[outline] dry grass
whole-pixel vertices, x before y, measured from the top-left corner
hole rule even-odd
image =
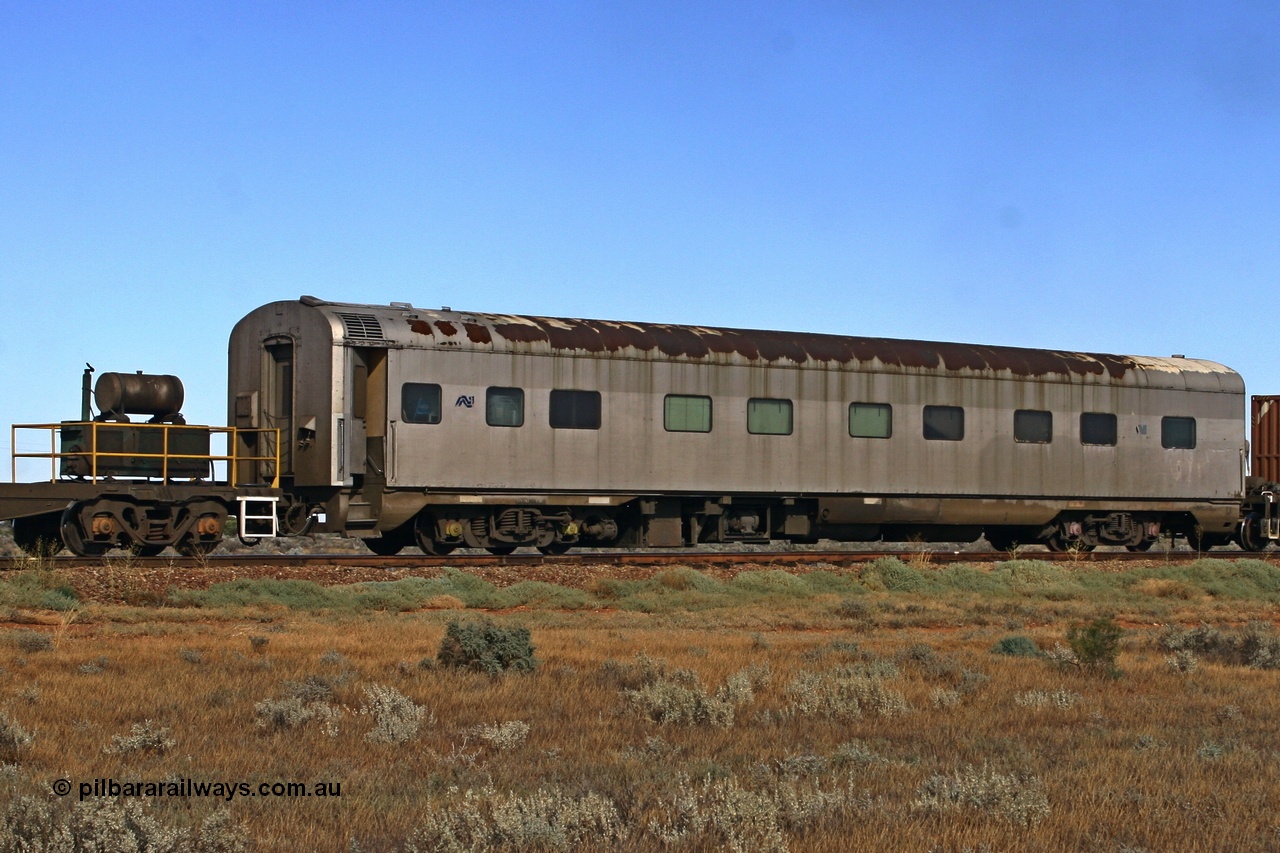
[[[0,816],[28,795],[52,805],[55,822],[64,818],[77,794],[60,800],[47,793],[53,779],[340,782],[341,798],[157,799],[145,812],[164,825],[193,828],[224,805],[254,850],[360,850],[457,849],[814,850],[1273,850],[1280,846],[1280,816],[1272,804],[1280,783],[1280,673],[1203,659],[1191,670],[1170,666],[1155,622],[1277,618],[1273,601],[1230,602],[1172,591],[1167,578],[1135,582],[1114,612],[1127,629],[1115,681],[1061,670],[1045,659],[992,654],[996,641],[1016,632],[1048,650],[1101,608],[1086,592],[1014,597],[933,593],[891,565],[866,581],[877,590],[854,597],[832,594],[641,611],[527,609],[489,614],[500,624],[529,626],[540,664],[535,672],[494,677],[433,664],[447,625],[463,602],[428,598],[421,609],[403,612],[306,612],[279,606],[173,610],[84,606],[77,617],[22,607],[32,626],[0,634],[0,722],[23,735],[0,740]],[[695,574],[676,572],[657,581],[666,594],[692,596],[706,586]],[[1010,565],[1011,582],[1077,590],[1057,576],[1036,581],[1038,567]],[[12,637],[21,629],[58,634],[57,642],[30,652]],[[143,732],[152,736],[136,749],[115,746]]]
[[[1181,581],[1173,579],[1147,578],[1133,585],[1132,590],[1139,594],[1156,597],[1189,600],[1199,597],[1199,592],[1189,585]]]

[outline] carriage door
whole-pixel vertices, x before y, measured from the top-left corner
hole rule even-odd
[[[349,469],[358,488],[362,483],[365,488],[380,488],[386,481],[387,389],[387,362],[385,349],[353,348],[351,352],[352,424],[350,446]]]
[[[262,397],[261,402],[261,427],[280,430],[279,452],[281,477],[293,475],[292,447],[294,402],[294,342],[288,338],[272,338],[264,342]],[[263,456],[273,456],[276,450],[274,434],[268,434],[263,443]],[[271,468],[271,462],[262,462],[263,469]]]
[[[444,406],[442,385],[430,381],[432,377],[421,365],[412,363],[414,353],[408,353],[410,363],[406,364],[406,351],[397,351],[387,370],[386,400],[387,404],[386,479],[389,484],[415,487],[423,485],[429,478],[434,447],[439,441],[439,432]],[[469,405],[471,400],[459,397],[457,405]]]

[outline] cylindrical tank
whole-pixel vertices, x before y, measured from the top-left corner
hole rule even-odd
[[[94,394],[98,408],[104,414],[134,414],[166,417],[178,414],[184,401],[184,388],[180,379],[172,375],[159,375],[112,373],[102,373],[96,382]]]

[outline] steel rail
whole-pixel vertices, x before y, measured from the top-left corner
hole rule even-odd
[[[108,565],[117,568],[169,567],[190,569],[250,566],[287,568],[291,567],[350,566],[396,569],[541,566],[545,565],[703,566],[750,565],[785,567],[826,565],[847,566],[870,562],[885,557],[894,557],[919,566],[965,563],[997,563],[1020,558],[1075,564],[1114,562],[1186,562],[1206,556],[1224,559],[1262,558],[1261,554],[1236,550],[1201,553],[1190,550],[1151,551],[1143,552],[1115,551],[1072,552],[1023,551],[1012,554],[1005,552],[940,551],[660,551],[583,551],[560,555],[521,553],[507,555],[457,554],[446,556],[407,555],[383,556],[350,553],[326,554],[218,554],[195,558],[176,556],[136,557],[120,551],[103,557],[56,556],[49,558],[23,557],[0,558],[0,571],[36,568],[76,568]]]

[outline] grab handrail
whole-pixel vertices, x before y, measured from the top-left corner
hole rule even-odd
[[[280,464],[280,430],[276,428],[246,428],[180,424],[121,423],[113,422],[89,421],[52,424],[15,424],[11,426],[11,479],[16,483],[18,459],[50,459],[50,482],[58,481],[58,460],[69,458],[86,459],[89,463],[89,482],[98,482],[99,460],[112,458],[161,459],[161,482],[170,482],[170,462],[178,460],[208,461],[212,473],[212,463],[228,462],[227,486],[246,485],[237,479],[240,462],[273,462],[272,488],[279,488]],[[162,448],[160,453],[139,451],[99,451],[99,430],[123,429],[162,430]],[[210,435],[225,435],[229,451],[222,454],[205,453],[195,454],[170,452],[171,430],[203,430]],[[49,431],[51,449],[47,452],[18,452],[18,435],[20,431]],[[255,434],[274,434],[274,451],[269,455],[240,455],[239,450],[242,439]],[[91,440],[88,447],[64,452],[58,450],[58,435],[65,429],[88,430]],[[184,477],[189,480],[200,479],[195,477]],[[138,477],[150,479],[148,475]]]

